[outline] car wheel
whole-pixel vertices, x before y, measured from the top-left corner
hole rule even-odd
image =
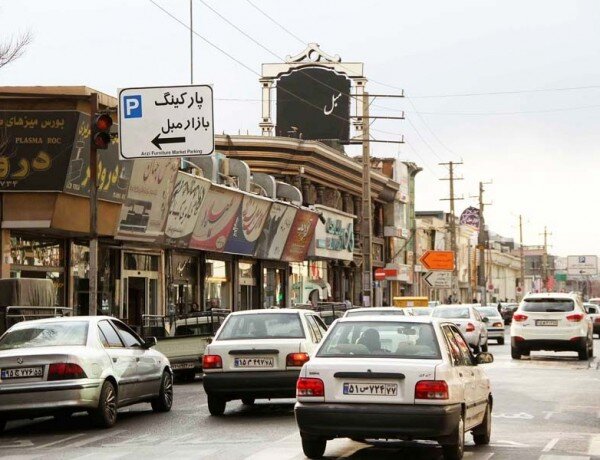
[[[515,346],[511,346],[511,355],[512,359],[521,359],[521,354],[520,350],[516,347]]]
[[[246,398],[242,398],[242,404],[247,406],[251,406],[254,405],[255,401],[255,398],[248,397]]]
[[[2,433],[4,431],[7,421],[3,419],[0,419],[0,433]]]
[[[91,417],[96,425],[103,428],[109,428],[115,425],[117,417],[118,402],[116,389],[113,383],[107,380],[103,384],[100,394],[98,407],[90,412]]]
[[[503,345],[505,344],[505,340],[503,336],[502,338],[498,338],[497,341],[499,345]]]
[[[594,348],[593,335],[589,343],[589,357],[590,359],[594,357]]]
[[[323,438],[302,436],[302,448],[305,456],[311,459],[318,459],[322,458],[326,449],[327,440]]]
[[[157,397],[151,401],[151,405],[154,412],[166,412],[170,411],[173,403],[173,378],[171,374],[167,371],[163,371],[161,381],[161,385],[159,393]]]
[[[462,413],[460,419],[453,433],[450,437],[450,442],[442,444],[443,454],[445,460],[460,460],[463,458],[464,450],[464,421]]]
[[[481,424],[473,430],[473,438],[476,445],[485,445],[489,444],[491,436],[491,423],[492,421],[490,404],[488,400],[484,417],[484,418]]]
[[[481,335],[479,338],[478,344],[474,346],[473,347],[473,353],[476,354],[480,353],[481,351]]]
[[[212,395],[207,396],[208,401],[208,405],[209,411],[212,416],[219,416],[223,415],[225,410],[226,404],[226,400],[220,397]]]
[[[589,355],[589,349],[587,344],[586,342],[578,351],[578,359],[581,360],[589,360],[590,356]]]
[[[486,339],[486,343],[481,345],[480,348],[482,352],[488,352],[488,342]]]

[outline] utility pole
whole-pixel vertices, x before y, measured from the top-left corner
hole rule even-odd
[[[369,130],[370,126],[369,113],[369,94],[365,92],[362,99],[362,109],[365,119],[363,123],[363,136],[362,149],[363,171],[362,209],[363,215],[362,223],[363,249],[362,247],[363,259],[363,306],[373,306],[373,300],[372,293],[373,286],[372,263],[372,238],[373,234],[372,219],[371,180],[370,145],[370,139]]]
[[[485,183],[480,181],[479,184],[479,208],[480,216],[478,240],[479,257],[478,276],[478,285],[481,291],[481,303],[483,306],[487,305],[487,286],[485,270],[485,248],[486,246],[485,229],[484,208],[486,204],[483,200],[483,195],[485,191],[484,186],[485,184],[489,184],[490,182]]]
[[[458,253],[456,229],[455,200],[461,200],[464,198],[456,198],[454,190],[454,180],[463,180],[463,177],[457,178],[454,175],[454,167],[463,164],[462,162],[453,162],[451,161],[447,163],[439,163],[439,165],[448,166],[449,170],[449,177],[440,179],[441,180],[449,180],[450,194],[449,198],[442,198],[443,201],[450,201],[450,220],[449,224],[451,237],[451,250],[454,254],[455,263],[452,273],[452,297],[453,301],[457,300],[458,292],[458,269],[457,265],[458,257]]]
[[[89,296],[88,315],[93,316],[97,315],[98,283],[98,246],[97,223],[97,149],[93,139],[90,135],[90,156],[89,160],[90,174],[90,198],[89,202],[90,208],[90,231],[89,254],[89,270],[88,274],[89,280]],[[98,93],[92,93],[90,97],[90,133],[94,133],[94,128],[95,118],[98,111]]]
[[[525,280],[524,257],[523,233],[522,215],[519,215],[519,224],[520,246],[520,278],[521,296],[521,300],[525,293]]]
[[[547,281],[549,276],[548,257],[548,248],[547,237],[553,235],[547,231],[547,227],[545,225],[543,234],[544,238],[543,252],[542,259],[542,277],[543,289],[546,290],[547,288]]]

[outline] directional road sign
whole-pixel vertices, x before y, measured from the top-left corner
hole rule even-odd
[[[450,271],[454,269],[454,251],[434,251],[428,250],[419,259],[424,268],[430,271],[441,270],[446,271]]]
[[[130,88],[119,90],[119,132],[120,154],[121,159],[164,157],[176,157],[206,155],[214,152],[213,95],[212,87],[208,85],[195,85],[189,86]]]
[[[452,272],[448,271],[433,271],[427,273],[423,278],[425,282],[433,288],[452,288]]]
[[[598,274],[598,260],[597,256],[580,256],[567,256],[567,274],[570,275],[593,276]]]

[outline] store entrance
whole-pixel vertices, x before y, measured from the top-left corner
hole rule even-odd
[[[128,313],[127,320],[128,324],[135,326],[141,325],[141,318],[146,309],[146,303],[147,293],[146,288],[147,282],[147,278],[141,277],[130,277],[126,280],[128,281],[127,297]]]

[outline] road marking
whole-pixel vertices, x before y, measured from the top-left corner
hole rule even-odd
[[[578,456],[558,455],[541,455],[538,460],[590,460],[589,456],[582,457],[584,456]]]
[[[5,440],[1,442],[0,443],[0,448],[4,449],[13,448],[22,448],[33,447],[34,445],[33,441],[27,440],[14,438],[11,440]]]
[[[531,414],[520,412],[521,413],[510,414],[506,414],[502,413],[498,414],[492,414],[493,419],[494,418],[517,419],[521,419],[528,420],[535,418],[535,416]]]
[[[288,460],[296,458],[299,454],[298,451],[293,450],[288,447],[272,447],[270,448],[264,449],[248,457],[245,457],[245,460]]]
[[[591,455],[598,456],[600,456],[600,435],[592,435],[589,445],[587,453]]]
[[[525,448],[530,447],[529,445],[520,443],[518,442],[507,440],[499,440],[497,441],[489,444],[490,446],[501,447],[506,447]]]
[[[59,444],[76,438],[81,437],[85,435],[85,433],[80,433],[65,438],[59,439],[59,440],[44,444],[35,447],[35,449],[41,449]]]
[[[560,439],[561,438],[555,438],[551,440],[550,440],[542,450],[542,452],[548,452],[553,449]]]
[[[73,448],[78,448],[109,437],[113,437],[121,433],[127,432],[124,430],[110,430],[108,433],[106,432],[102,434],[76,442],[69,444],[64,447]]]
[[[546,414],[544,417],[545,420],[547,420],[551,418],[553,414],[557,413],[556,412],[546,411],[541,411]]]

